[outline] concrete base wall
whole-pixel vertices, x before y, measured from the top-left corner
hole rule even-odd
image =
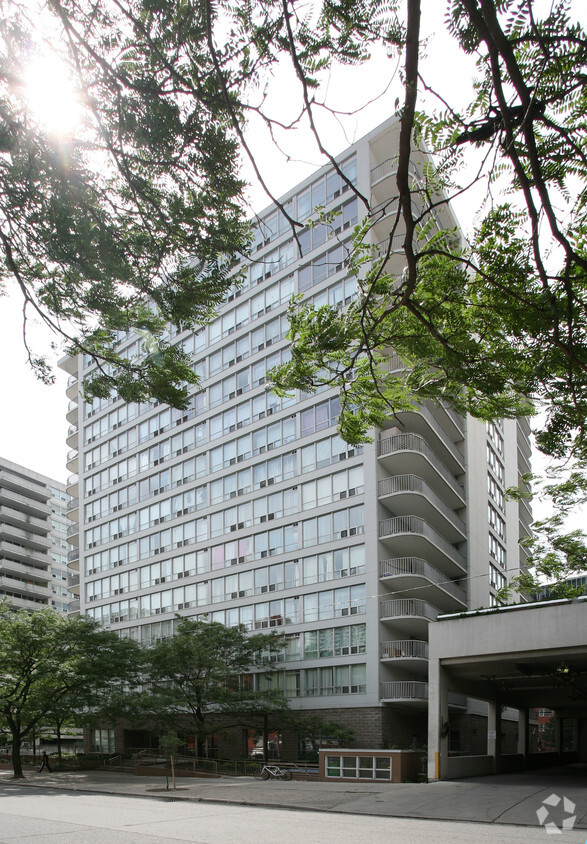
[[[358,751],[351,748],[334,748],[330,750],[320,750],[319,755],[319,772],[318,777],[321,781],[336,782],[375,782],[379,783],[386,782],[392,783],[417,782],[422,771],[421,762],[421,753],[417,751],[405,750],[388,750],[372,751],[365,749]],[[391,779],[387,780],[382,779],[347,777],[326,777],[326,762],[329,755],[357,756],[362,755],[391,759]]]
[[[446,761],[445,766],[445,770],[441,771],[441,779],[454,779],[463,777],[478,776],[485,776],[493,773],[493,756],[468,756],[466,757],[449,757]]]
[[[353,732],[353,739],[343,739],[347,747],[369,748],[375,750],[395,749],[412,750],[424,747],[427,743],[427,710],[397,709],[393,707],[363,707],[351,708],[313,710],[308,713]],[[263,719],[252,716],[239,724],[233,719],[226,718],[226,726],[216,732],[213,743],[209,746],[209,757],[241,761],[248,757],[247,729],[263,730]],[[137,729],[137,725],[122,721],[115,727],[115,753],[126,756],[140,748],[157,748],[157,727],[152,724],[153,738],[150,733],[151,725],[145,724],[143,729]],[[269,731],[276,729],[281,733],[280,759],[295,760],[299,755],[297,734],[293,729],[279,727],[279,715],[269,721]],[[89,731],[85,730],[85,752],[90,750]]]

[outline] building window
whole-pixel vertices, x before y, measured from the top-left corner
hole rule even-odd
[[[110,729],[95,729],[91,731],[91,751],[97,753],[114,753],[115,746],[114,735],[114,730]]]
[[[388,757],[360,756],[330,756],[326,757],[326,778],[342,778],[365,779],[390,780],[392,771],[392,760]]]

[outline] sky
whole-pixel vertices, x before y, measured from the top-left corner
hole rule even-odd
[[[22,338],[22,302],[17,294],[0,298],[0,394],[2,398],[0,417],[0,456],[64,482],[69,474],[65,465],[67,448],[65,440],[68,425],[65,415],[69,401],[65,395],[66,374],[55,368],[56,383],[48,387],[37,380],[27,364]],[[328,99],[331,106],[342,111],[336,120],[325,116],[321,119],[321,131],[332,154],[336,154],[383,121],[395,111],[396,97],[403,98],[396,58],[390,58],[380,51],[368,66],[361,68],[355,66],[336,70],[328,81]],[[274,148],[260,127],[253,124],[248,134],[262,162],[271,193],[278,197],[325,162],[306,132],[290,133],[280,139],[286,147],[287,160]],[[472,75],[472,64],[452,46],[448,48],[442,25],[444,4],[430,0],[424,3],[423,32],[427,38],[427,66],[432,69],[435,86],[453,96],[461,91],[465,99]],[[270,89],[267,103],[276,115],[291,109],[291,75],[284,70],[279,72]],[[42,327],[31,324],[32,344],[35,352],[48,352],[52,338]],[[258,212],[271,201],[260,189],[250,191],[250,209]],[[474,208],[462,205],[456,208],[459,219],[470,221],[474,216]],[[345,116],[342,112],[352,112],[367,100],[374,101],[357,114]],[[250,171],[245,167],[243,171],[246,178]],[[60,355],[53,355],[54,364]]]

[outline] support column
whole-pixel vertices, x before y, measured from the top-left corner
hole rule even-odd
[[[500,767],[501,745],[501,702],[498,700],[488,702],[488,740],[487,738],[488,755],[493,756],[493,773],[499,773]]]
[[[429,661],[429,697],[428,720],[428,781],[434,781],[446,778],[448,754],[448,687],[445,672],[438,659]]]
[[[562,747],[562,720],[559,716],[555,714],[554,719],[553,740],[555,751],[560,754]]]
[[[529,712],[529,711],[526,707],[525,709],[520,709],[518,713],[518,739],[517,750],[518,754],[522,755],[526,758],[528,751]]]

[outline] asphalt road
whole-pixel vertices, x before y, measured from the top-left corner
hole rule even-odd
[[[194,842],[198,844],[338,844],[345,841],[354,844],[374,844],[394,842],[412,844],[443,842],[470,844],[496,841],[500,844],[544,843],[552,839],[543,828],[536,827],[384,817],[331,812],[298,811],[286,809],[202,803],[157,795],[141,797],[77,792],[12,784],[0,787],[0,844],[16,842],[55,844],[104,844],[162,844],[172,842]],[[585,841],[585,831],[566,831],[560,840],[565,844]]]

